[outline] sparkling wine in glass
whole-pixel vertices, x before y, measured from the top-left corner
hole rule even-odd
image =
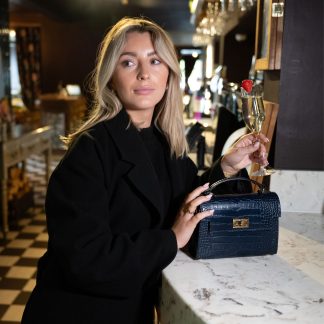
[[[249,130],[257,135],[261,132],[262,126],[265,119],[265,111],[263,101],[262,94],[259,87],[255,86],[249,93],[242,88],[241,93],[242,113],[244,121]],[[272,174],[275,172],[272,168],[261,166],[260,165],[260,169],[252,173],[252,176],[267,176]]]

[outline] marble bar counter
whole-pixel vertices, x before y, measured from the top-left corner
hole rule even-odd
[[[281,323],[320,324],[324,323],[324,215],[318,214],[294,213],[282,213],[280,220],[279,243],[278,254],[265,256],[201,260],[194,260],[180,250],[176,258],[163,272],[161,298],[161,324],[196,324],[201,323],[226,324]]]

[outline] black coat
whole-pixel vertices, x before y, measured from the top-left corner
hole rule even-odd
[[[62,324],[137,323],[144,324],[150,321],[152,306],[155,300],[160,273],[174,258],[177,252],[176,238],[170,227],[183,198],[198,184],[197,169],[189,158],[178,159],[170,158],[167,162],[171,180],[171,191],[172,202],[171,211],[166,215],[157,175],[136,129],[129,125],[129,118],[123,109],[116,117],[109,121],[99,123],[90,130],[82,134],[73,144],[52,174],[48,187],[46,199],[46,212],[49,236],[48,251],[39,261],[37,279],[37,284],[26,306],[22,323],[39,324]],[[214,174],[222,175],[218,168]]]

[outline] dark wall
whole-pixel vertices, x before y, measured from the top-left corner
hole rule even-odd
[[[244,79],[248,78],[249,71],[251,66],[252,57],[254,53],[255,39],[256,12],[255,8],[254,8],[245,15],[240,21],[239,25],[230,32],[225,36],[224,59],[224,63],[227,67],[227,77],[228,81],[239,83]],[[247,38],[245,41],[239,42],[235,39],[235,34],[243,34],[247,36]]]
[[[64,85],[70,83],[75,83],[80,84],[83,88],[86,78],[95,66],[95,61],[99,45],[108,26],[99,25],[94,22],[85,21],[69,22],[65,22],[53,19],[41,14],[16,14],[12,13],[10,17],[10,21],[11,27],[29,25],[39,25],[41,29],[41,57],[42,55],[41,88],[43,93],[52,92],[56,91],[59,81]]]
[[[61,81],[64,85],[68,83],[77,83],[84,87],[85,80],[95,67],[95,62],[99,46],[105,34],[112,24],[112,21],[117,20],[118,16],[112,18],[108,15],[105,19],[105,14],[95,16],[91,15],[88,16],[84,15],[73,17],[73,19],[68,19],[62,15],[61,19],[56,15],[42,11],[31,11],[24,9],[16,11],[12,10],[10,13],[10,21],[11,27],[20,26],[39,25],[41,29],[42,69],[42,77],[41,84],[42,92],[51,92],[56,91],[59,82]]]
[[[280,107],[277,125],[275,160],[275,167],[280,169],[303,170],[324,170],[324,140],[323,113],[324,109],[323,102],[323,0],[285,0],[284,30],[280,79]]]

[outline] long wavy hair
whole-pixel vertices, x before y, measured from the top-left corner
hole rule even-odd
[[[102,121],[111,119],[119,113],[122,108],[122,104],[116,94],[109,85],[119,58],[125,45],[127,33],[136,31],[141,33],[146,32],[150,33],[154,48],[158,56],[165,62],[169,69],[168,86],[164,95],[160,102],[156,105],[154,113],[154,123],[165,136],[170,146],[171,155],[175,155],[177,158],[185,156],[188,151],[187,143],[184,131],[182,94],[180,87],[180,70],[176,52],[173,44],[170,38],[162,28],[153,22],[149,20],[141,18],[129,18],[127,17],[122,19],[113,26],[104,38],[99,49],[96,67],[91,75],[90,82],[94,100],[89,116],[79,129],[64,139],[65,143],[69,145],[83,132]]]

